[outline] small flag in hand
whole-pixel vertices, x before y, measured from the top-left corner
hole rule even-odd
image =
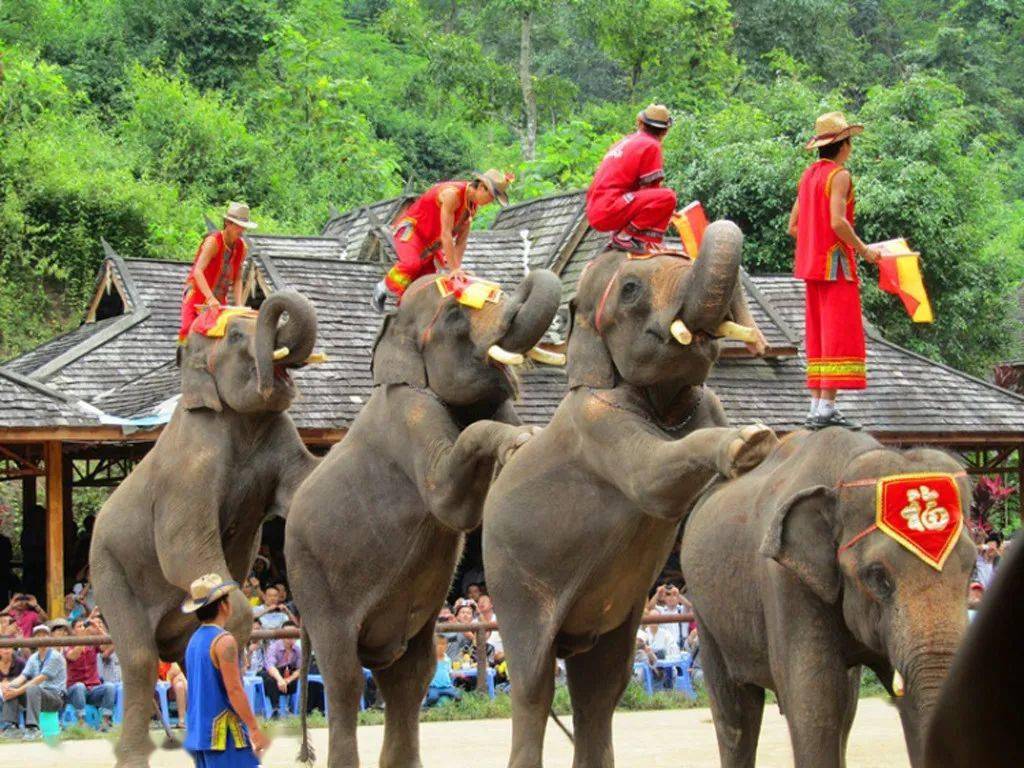
[[[923,283],[918,253],[911,251],[905,239],[896,239],[870,245],[880,252],[882,257],[878,265],[879,271],[879,288],[886,292],[899,296],[913,322],[922,323],[932,323],[934,318],[930,302]]]
[[[684,249],[692,259],[697,259],[701,242],[708,223],[704,210],[700,201],[693,201],[681,210],[675,213],[672,218],[672,222],[680,235]]]

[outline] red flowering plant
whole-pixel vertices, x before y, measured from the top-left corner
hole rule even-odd
[[[1000,476],[983,476],[976,483],[973,493],[968,524],[972,535],[982,533],[986,536],[995,529],[989,517],[990,514],[995,507],[1015,493],[1016,489],[1005,484]]]

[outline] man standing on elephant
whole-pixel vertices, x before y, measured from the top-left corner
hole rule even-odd
[[[881,255],[861,241],[854,229],[854,193],[851,175],[844,165],[852,152],[851,137],[863,132],[863,126],[848,124],[841,112],[820,115],[815,124],[815,135],[804,147],[809,150],[817,148],[819,159],[808,167],[801,178],[789,222],[789,232],[796,240],[795,276],[806,282],[806,328],[807,386],[811,392],[811,403],[805,424],[812,430],[834,425],[859,430],[859,425],[846,418],[834,405],[838,389],[864,389],[866,385],[866,352],[855,253],[871,263],[877,263]]]
[[[664,175],[661,143],[673,121],[665,105],[652,104],[638,114],[636,122],[637,131],[623,138],[608,151],[598,168],[586,196],[586,212],[590,226],[601,232],[612,232],[611,247],[623,251],[642,254],[661,243],[676,207],[677,197],[672,189],[660,187]]]
[[[178,341],[183,344],[202,307],[215,308],[228,304],[229,295],[231,305],[240,306],[242,298],[241,274],[246,252],[246,246],[242,236],[243,231],[258,226],[249,219],[249,207],[244,203],[231,203],[224,217],[222,229],[207,235],[198,249],[193,266],[187,278],[182,304]]]
[[[239,650],[236,640],[225,628],[233,610],[228,595],[239,586],[215,574],[207,574],[193,581],[190,587],[190,596],[181,606],[182,613],[193,613],[202,623],[192,636],[185,652],[185,664],[189,674],[190,699],[186,717],[187,736],[184,746],[194,759],[197,768],[254,768],[269,744],[269,739],[262,731],[244,692],[239,664]]]
[[[434,273],[440,267],[454,272],[460,268],[473,218],[479,208],[497,200],[502,207],[508,204],[507,189],[514,177],[495,169],[490,169],[485,173],[476,175],[472,181],[445,181],[434,185],[407,209],[397,223],[393,235],[392,243],[399,260],[374,288],[371,303],[376,312],[383,313],[388,292],[399,299],[410,284],[422,275]]]

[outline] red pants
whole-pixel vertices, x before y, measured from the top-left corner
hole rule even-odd
[[[434,247],[430,248],[419,238],[414,234],[409,240],[403,240],[401,236],[396,236],[391,239],[398,256],[398,261],[389,271],[385,277],[385,283],[389,290],[397,297],[401,297],[408,286],[418,278],[426,274],[432,274],[438,270],[434,258],[443,259],[439,241]]]
[[[190,331],[192,325],[198,315],[198,305],[206,303],[203,294],[190,285],[185,290],[182,303],[178,336],[179,343],[184,343]]]
[[[657,244],[661,242],[677,205],[676,193],[671,189],[662,187],[651,187],[624,194],[617,194],[613,197],[598,196],[589,202],[587,209],[588,221],[593,228],[601,232],[621,232],[627,236],[644,242]]]
[[[807,367],[807,387],[811,389],[866,389],[865,341],[858,283],[841,279],[833,281],[806,281],[806,321],[805,336]]]

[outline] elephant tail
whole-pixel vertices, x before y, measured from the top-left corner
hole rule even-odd
[[[297,759],[300,764],[311,766],[315,763],[315,752],[309,738],[307,713],[309,692],[309,675],[312,652],[312,648],[307,628],[301,627],[301,640],[303,651],[300,672],[300,712],[301,738],[300,749]]]
[[[174,736],[167,721],[163,717],[161,710],[155,699],[153,699],[153,704],[155,712],[163,727],[165,734],[165,738],[160,747],[165,750],[174,750],[179,749],[183,746]]]
[[[573,734],[557,715],[552,706],[549,710],[550,717],[565,735],[572,745],[575,743]]]

